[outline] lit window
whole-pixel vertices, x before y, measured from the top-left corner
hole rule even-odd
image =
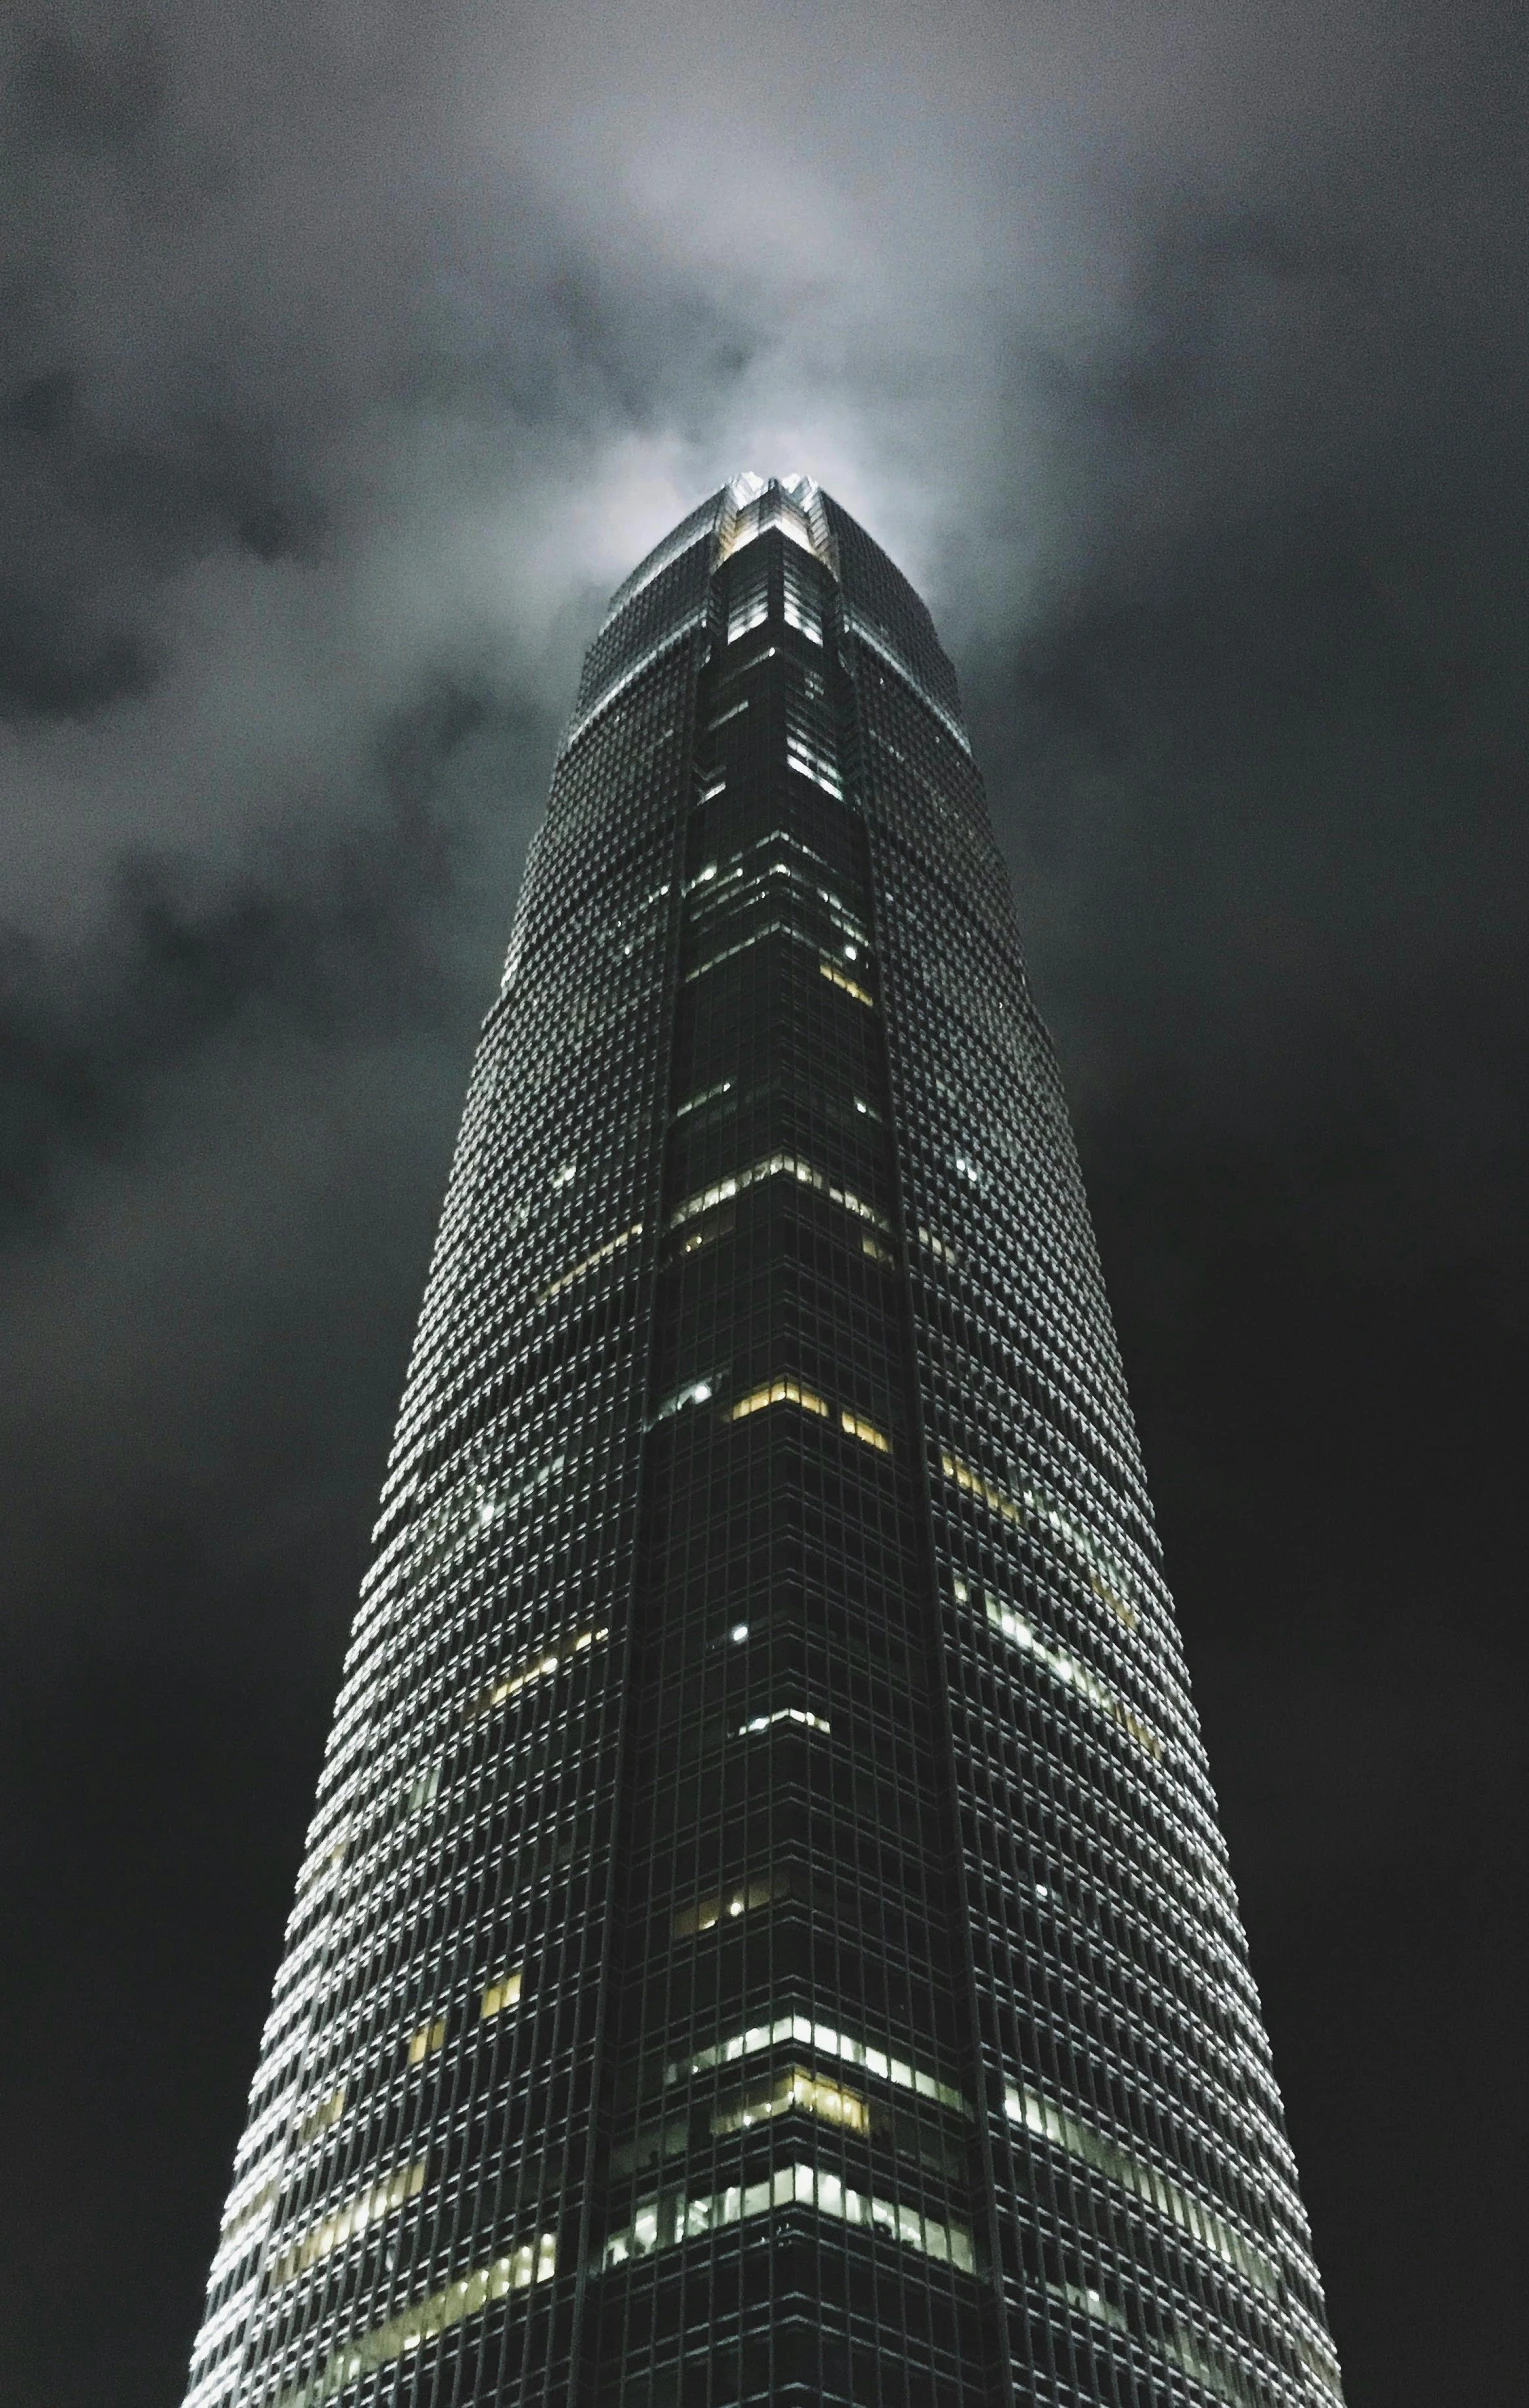
[[[672,1929],[676,1937],[699,1936],[722,1924],[739,1919],[747,1912],[766,1905],[788,1894],[788,1885],[782,1880],[766,1877],[741,1886],[729,1894],[711,1898],[680,1910],[673,1919]]]
[[[788,769],[808,779],[836,800],[842,800],[844,791],[842,777],[837,765],[823,747],[805,734],[789,728],[786,739],[786,763]]]
[[[443,2045],[447,2034],[447,2018],[443,2013],[423,2025],[411,2035],[408,2045],[408,2063],[417,2065]]]
[[[1134,1606],[1121,1592],[1127,1584],[1127,1576],[1085,1528],[1044,1493],[1026,1486],[1017,1499],[947,1451],[940,1452],[942,1473],[964,1492],[977,1498],[1014,1526],[1037,1526],[1049,1532],[1077,1559],[1090,1588],[1128,1628],[1136,1628],[1139,1618]]]
[[[674,1118],[679,1119],[731,1091],[733,1084],[732,1079],[724,1079],[691,1096],[675,1108]]]
[[[271,2286],[280,2287],[347,2244],[349,2240],[420,2194],[426,2180],[427,2164],[422,2160],[398,2170],[356,2195],[321,2220],[287,2248],[271,2269]]]
[[[782,1152],[771,1155],[683,1200],[669,1215],[667,1226],[671,1231],[761,1182],[784,1174],[822,1194],[842,1209],[890,1235],[890,1226],[884,1216],[849,1190],[833,1184],[823,1172],[800,1157]]]
[[[537,1303],[543,1304],[588,1273],[612,1258],[641,1235],[643,1224],[639,1221],[596,1249],[582,1260],[561,1274],[539,1292]]]
[[[811,2206],[823,2215],[876,2230],[932,2258],[974,2273],[975,2257],[970,2232],[926,2218],[910,2206],[862,2193],[843,2182],[842,2178],[806,2163],[777,2168],[773,2175],[747,2186],[731,2186],[713,2195],[696,2197],[668,2196],[639,2208],[630,2227],[607,2240],[604,2262],[609,2267],[735,2222],[791,2205]]]
[[[1017,1647],[1043,1664],[1063,1685],[1080,1693],[1155,1759],[1161,1760],[1164,1750],[1161,1738],[1148,1722],[1093,1673],[1091,1669],[1069,1653],[1046,1642],[1019,1611],[978,1588],[975,1595],[984,1603],[987,1623]],[[972,1592],[965,1580],[958,1577],[952,1586],[958,1602],[969,1603]]]
[[[958,1268],[964,1259],[964,1250],[950,1241],[940,1238],[927,1228],[921,1225],[917,1229],[917,1238],[940,1262]]]
[[[786,623],[801,632],[813,643],[821,645],[823,640],[821,608],[818,596],[813,590],[801,564],[792,552],[784,556],[784,616]]]
[[[869,2104],[861,2095],[793,2066],[771,2083],[753,2090],[729,2108],[720,2111],[712,2118],[711,2131],[719,2136],[753,2126],[792,2111],[803,2111],[863,2136],[872,2129]]]
[[[518,2003],[522,1988],[522,1973],[519,1968],[508,1972],[484,1991],[481,2006],[481,2019],[488,2020]]]
[[[864,1006],[875,1009],[874,998],[865,988],[848,976],[831,961],[824,959],[820,961],[821,975],[837,988]]]
[[[730,645],[765,622],[768,616],[768,560],[757,555],[735,579],[729,610],[727,640]]]
[[[739,1421],[780,1402],[788,1402],[817,1417],[830,1418],[830,1408],[824,1400],[790,1378],[777,1378],[733,1403],[728,1416],[731,1421]]]
[[[382,2324],[343,2343],[305,2383],[277,2396],[271,2408],[317,2408],[367,2373],[393,2363],[512,2292],[553,2278],[556,2272],[556,2239],[545,2233],[406,2308]]]
[[[801,2015],[790,2015],[738,2032],[688,2058],[669,2063],[663,2075],[666,2088],[786,2042],[855,2066],[897,2088],[906,2089],[971,2119],[972,2110],[959,2091],[932,2074],[878,2046]]]
[[[406,1811],[413,1813],[434,1802],[439,1793],[442,1771],[441,1762],[437,1760],[416,1775],[408,1790]]]
[[[550,1678],[578,1657],[609,1638],[608,1625],[579,1632],[560,1652],[549,1651],[500,1679],[468,1700],[463,1709],[464,1716],[469,1717],[494,1711],[537,1683]]]
[[[801,1708],[783,1707],[755,1717],[739,1726],[738,1736],[760,1734],[778,1725],[789,1724],[803,1726],[824,1734],[830,1733],[831,1725],[826,1719]]]
[[[1263,2253],[1237,2233],[1212,2209],[1101,2133],[1032,2090],[1005,2089],[1004,2109],[1009,2118],[1136,2193],[1272,2296],[1279,2298],[1281,2289],[1278,2272]]]
[[[864,1418],[845,1409],[840,1413],[840,1428],[848,1435],[884,1454],[890,1454],[892,1450],[890,1439],[876,1426]]]

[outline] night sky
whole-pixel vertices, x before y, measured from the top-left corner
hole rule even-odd
[[[1004,0],[1004,5],[412,0],[16,0],[0,33],[0,736],[7,845],[0,931],[0,1841],[5,1860],[0,2396],[8,2408],[175,2408],[200,2305],[468,1068],[579,660],[609,589],[681,513],[738,468],[815,474],[915,577],[958,663],[1043,1010],[1057,1036],[1352,2408],[1521,2408],[1525,2232],[1525,1038],[1529,12],[1507,0]]]

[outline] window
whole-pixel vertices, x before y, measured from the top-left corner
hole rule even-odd
[[[447,2017],[443,2013],[424,2024],[411,2035],[407,2052],[409,2065],[415,2066],[443,2045],[447,2034]]]
[[[481,2017],[486,2021],[518,2003],[522,1988],[522,1973],[519,1968],[506,1973],[484,1991],[481,2006]]]
[[[745,2186],[731,2186],[712,2195],[689,2198],[667,2196],[640,2206],[629,2227],[607,2239],[604,2264],[610,2267],[714,2229],[794,2204],[813,2207],[822,2215],[881,2231],[902,2244],[966,2272],[976,2271],[972,2235],[964,2228],[923,2217],[916,2208],[856,2191],[836,2174],[802,2163],[777,2168],[772,2176]]]
[[[759,2123],[793,2111],[803,2111],[857,2134],[868,2135],[871,2128],[870,2107],[862,2096],[798,2067],[790,2067],[768,2084],[755,2087],[711,2119],[711,2131],[719,2136],[751,2128]]]

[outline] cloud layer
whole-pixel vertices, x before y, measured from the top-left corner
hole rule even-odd
[[[807,470],[834,489],[920,582],[959,664],[1042,996],[1062,1045],[1209,1711],[1248,1731],[1228,1807],[1269,1913],[1271,1990],[1318,2101],[1338,2096],[1316,1998],[1356,1894],[1392,1895],[1410,1800],[1436,1791],[1451,1829],[1501,1801],[1514,1743],[1497,1710],[1508,1556],[1481,1393],[1521,1326],[1525,602],[1524,17],[1498,0],[1472,5],[840,5],[221,0],[22,2],[0,38],[0,736],[8,872],[0,918],[0,1289],[6,1650],[22,1748],[10,1829],[40,1849],[32,1978],[75,2034],[78,1990],[61,1975],[98,1846],[124,1900],[201,1799],[224,1854],[130,1916],[141,1991],[205,1999],[206,2067],[136,2126],[129,2077],[75,2129],[51,2078],[23,2100],[21,2131],[63,2267],[83,2194],[130,2201],[151,2130],[185,2175],[127,2289],[85,2320],[63,2375],[21,2312],[6,2395],[30,2404],[163,2398],[188,2325],[470,1052],[581,653],[607,592],[680,513],[736,469]],[[1379,2398],[1469,2386],[1419,2331],[1393,2343],[1359,2246],[1333,2241]],[[1335,2225],[1380,2211],[1317,2138],[1310,2153]],[[1440,1615],[1457,1636],[1443,1740],[1428,1665]],[[124,1790],[149,1802],[132,1854],[103,1835]],[[1496,2398],[1486,2341],[1472,2397]]]

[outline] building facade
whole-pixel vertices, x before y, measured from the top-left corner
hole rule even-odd
[[[730,2408],[745,2401],[886,2408],[1330,2408],[1342,2399],[1052,1052],[1032,1003],[953,674],[919,597],[862,529],[810,481],[742,478],[688,517],[619,590],[589,656],[477,1055],[363,1592],[191,2372],[186,2408]]]

